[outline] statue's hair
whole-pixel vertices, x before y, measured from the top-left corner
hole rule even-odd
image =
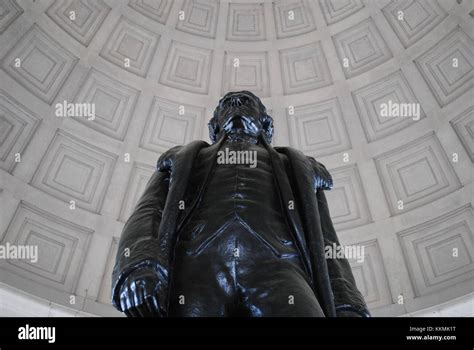
[[[267,143],[270,144],[273,136],[273,118],[266,113],[266,108],[263,104],[259,98],[250,92],[244,91],[246,93],[253,96],[258,100],[259,108],[262,113],[260,115],[260,121],[262,125],[263,130],[262,135]],[[217,140],[217,136],[220,132],[220,128],[218,124],[218,106],[214,112],[213,116],[210,120],[208,124],[209,134],[210,139],[214,144]],[[233,93],[228,93],[219,101],[219,105],[228,95]]]

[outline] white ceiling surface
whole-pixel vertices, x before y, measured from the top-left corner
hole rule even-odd
[[[16,260],[0,261],[0,283],[88,315],[120,315],[110,306],[110,276],[120,232],[154,167],[159,154],[171,147],[197,139],[208,140],[206,124],[219,98],[227,91],[247,89],[259,94],[275,120],[275,144],[295,146],[325,164],[334,175],[335,187],[328,195],[333,221],[343,244],[365,244],[365,262],[351,262],[358,285],[374,315],[414,315],[417,311],[455,301],[473,291],[473,185],[474,135],[473,79],[474,75],[473,14],[471,1],[308,1],[304,0],[266,1],[102,1],[0,1],[0,237],[2,244],[37,244],[41,252],[37,264]],[[420,102],[423,116],[417,122],[407,118],[381,118],[376,111],[380,102]],[[55,103],[64,101],[96,103],[96,120],[54,117]],[[70,10],[76,11],[76,21],[67,19]],[[21,153],[21,162],[15,164],[14,153]],[[69,200],[76,201],[76,210],[69,209]],[[403,22],[396,19],[399,10],[404,12]],[[240,58],[240,67],[233,68],[234,58]],[[294,21],[288,21],[288,11],[294,11]],[[21,67],[14,67],[15,58],[21,58]],[[124,58],[130,58],[130,67],[123,67]],[[178,113],[179,105],[186,107],[183,116]],[[343,68],[342,59],[348,58],[349,67]],[[130,162],[124,161],[124,153],[130,153]],[[401,211],[397,204],[400,199],[405,203]],[[185,19],[177,18],[182,9]]]

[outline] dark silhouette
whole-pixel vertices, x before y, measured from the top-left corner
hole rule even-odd
[[[187,145],[174,147],[163,154],[158,161],[157,169],[123,230],[113,276],[113,305],[130,316],[306,316],[317,317],[356,316],[363,317],[369,315],[362,296],[357,288],[347,259],[325,259],[324,247],[339,244],[330,216],[324,191],[332,188],[332,177],[322,164],[294,149],[287,147],[272,147],[273,122],[259,98],[247,91],[229,93],[221,99],[209,124],[212,146],[203,141],[194,141]]]

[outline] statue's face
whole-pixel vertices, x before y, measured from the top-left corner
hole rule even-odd
[[[261,116],[265,114],[265,110],[259,98],[253,94],[247,91],[243,91],[239,92],[232,92],[225,95],[220,101],[216,109],[217,122],[218,122],[220,130],[223,130],[227,133],[243,133],[251,135],[257,135],[262,129]]]

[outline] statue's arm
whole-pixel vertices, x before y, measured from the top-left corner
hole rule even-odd
[[[164,252],[160,249],[159,228],[162,219],[171,177],[170,151],[163,154],[158,161],[156,170],[151,177],[132,214],[127,221],[123,229],[119,243],[112,279],[112,303],[120,311],[125,312],[129,315],[134,316],[133,312],[134,308],[126,305],[129,302],[133,303],[136,286],[141,285],[145,288],[153,288],[153,295],[158,294],[157,300],[151,300],[151,304],[156,305],[148,308],[158,310],[158,300],[162,310],[165,303],[168,280],[169,262],[169,252]],[[124,297],[125,292],[133,295]]]
[[[344,258],[339,258],[335,259],[327,259],[328,270],[335,301],[336,311],[339,317],[357,316],[362,317],[369,317],[370,315],[364,300],[356,285],[349,262]],[[329,246],[332,247],[335,243],[338,247],[340,244],[332,222],[326,197],[324,191],[332,189],[332,177],[323,164],[322,164],[310,157],[315,173],[315,188],[324,240],[325,247]]]

